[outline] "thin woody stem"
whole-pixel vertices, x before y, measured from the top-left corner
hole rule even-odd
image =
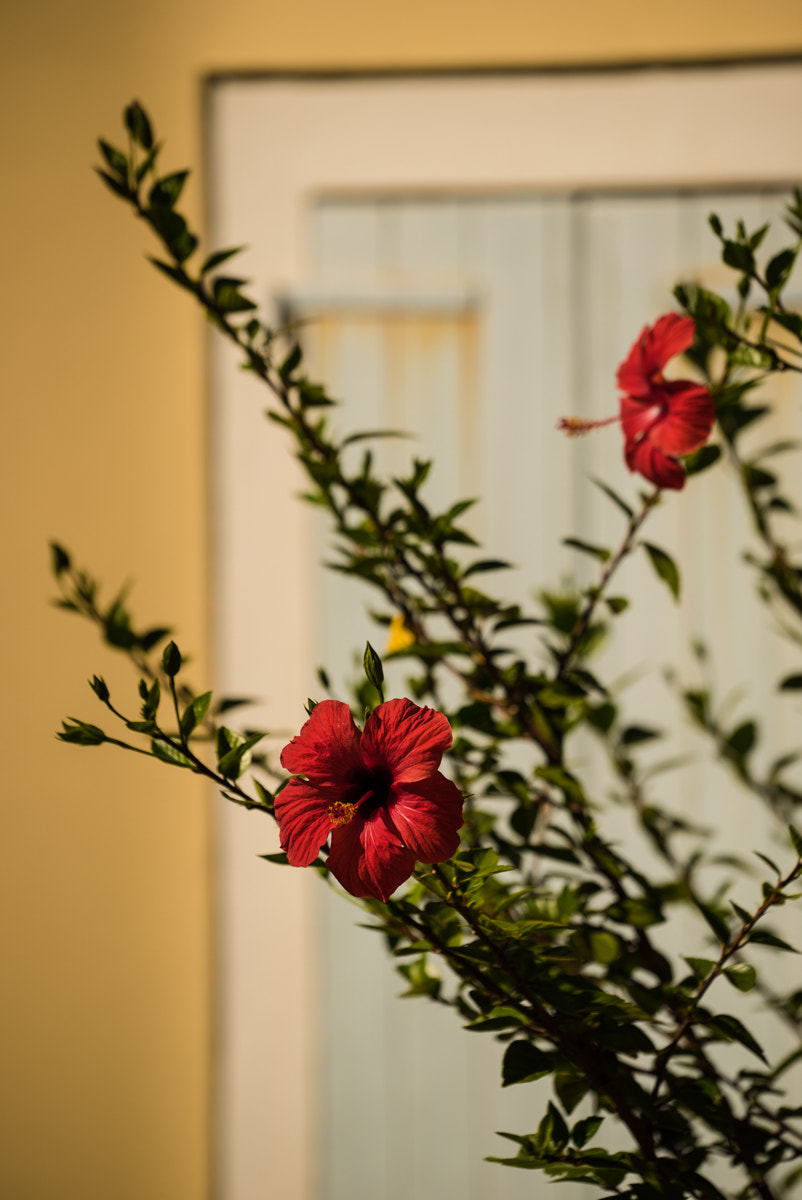
[[[558,1019],[551,1015],[537,996],[522,978],[504,950],[484,928],[471,909],[456,880],[450,880],[440,865],[433,865],[432,872],[445,888],[453,906],[477,938],[492,954],[499,968],[510,980],[519,995],[525,1000],[550,1041],[583,1070],[597,1091],[612,1103],[643,1153],[649,1157],[654,1157],[654,1142],[650,1127],[637,1116],[614,1082],[610,1079],[602,1064],[588,1048],[566,1034]],[[510,1003],[510,996],[504,996],[504,1003]]]
[[[593,616],[607,586],[621,564],[634,548],[636,536],[651,511],[659,501],[661,490],[657,488],[645,498],[639,511],[631,517],[623,540],[617,551],[605,566],[597,585],[591,590],[585,605],[571,633],[567,647],[557,659],[557,679],[562,678],[570,667],[578,651],[580,645],[590,625]]]
[[[733,938],[723,946],[718,959],[706,977],[699,983],[688,1010],[668,1044],[660,1052],[660,1061],[654,1088],[654,1095],[656,1095],[663,1080],[668,1062],[677,1049],[680,1042],[694,1022],[696,1011],[701,1000],[713,983],[722,973],[727,962],[745,943],[754,926],[759,922],[769,909],[781,901],[781,892],[796,879],[802,870],[802,858],[798,858],[792,870],[783,878],[779,879],[754,914],[749,920],[744,922]]]

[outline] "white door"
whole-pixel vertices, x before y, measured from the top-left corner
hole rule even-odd
[[[802,71],[777,68],[541,78],[233,81],[214,85],[211,108],[214,245],[249,243],[249,266],[267,301],[316,318],[305,338],[315,368],[347,403],[334,419],[350,430],[387,426],[413,431],[418,441],[386,443],[377,453],[395,470],[412,454],[435,457],[434,503],[478,494],[475,527],[489,555],[515,561],[520,571],[497,577],[506,594],[530,604],[532,593],[584,568],[558,541],[569,534],[614,545],[621,532],[614,509],[600,503],[588,473],[634,495],[615,428],[580,443],[564,442],[553,428],[559,415],[611,415],[615,410],[614,370],[644,323],[671,307],[670,286],[685,273],[720,283],[715,243],[705,228],[708,211],[757,223],[780,212],[781,198],[771,186],[790,178],[801,135],[782,121],[802,93]],[[497,1090],[500,1050],[492,1040],[465,1034],[450,1015],[420,1001],[396,1001],[400,985],[375,936],[353,927],[360,913],[301,872],[269,867],[253,857],[276,846],[258,816],[223,813],[220,827],[221,1189],[224,1200],[428,1200],[437,1194],[503,1200],[531,1194],[532,1176],[483,1164],[482,1155],[504,1152],[493,1130],[532,1131],[538,1114],[531,1089]],[[356,674],[351,655],[377,633],[365,612],[371,596],[319,568],[326,544],[319,523],[290,498],[302,485],[277,431],[260,418],[265,400],[218,346],[213,358],[219,677],[225,692],[266,697],[262,716],[280,743],[302,723],[302,703],[316,693],[315,666],[325,664],[339,684]],[[624,623],[608,668],[671,660],[691,670],[686,648],[691,635],[745,648],[732,680],[722,662],[722,686],[750,677],[767,690],[781,669],[782,645],[759,632],[758,609],[732,606],[730,565],[747,527],[732,488],[704,478],[665,507],[649,536],[685,562],[688,602],[680,616],[644,574],[650,601]],[[653,673],[631,690],[631,704],[673,724],[672,699]],[[715,118],[735,105],[753,121],[735,147],[715,137]],[[704,771],[695,780],[694,811],[720,820]],[[633,591],[646,564],[633,564],[627,584]],[[765,129],[756,111],[782,115]],[[714,116],[699,123],[699,105]]]

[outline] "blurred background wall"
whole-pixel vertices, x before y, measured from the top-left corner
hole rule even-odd
[[[207,0],[29,0],[0,11],[2,310],[2,611],[2,974],[0,1010],[0,1194],[12,1200],[200,1200],[210,1195],[213,1022],[212,858],[207,792],[196,782],[132,756],[58,745],[53,734],[66,714],[99,721],[99,709],[84,680],[96,671],[130,689],[130,674],[78,619],[49,607],[48,539],[57,538],[112,588],[133,580],[132,607],[141,625],[172,622],[181,645],[196,655],[194,678],[209,679],[207,586],[208,534],[203,321],[180,294],[161,283],[143,259],[148,239],[92,176],[96,135],[116,139],[122,105],[139,96],[169,139],[168,164],[203,166],[202,81],[210,72],[290,69],[572,65],[802,54],[802,8],[796,0],[779,0],[761,13],[746,0],[672,0],[578,0],[558,7],[541,0],[407,0],[403,5],[297,0],[292,5],[243,0],[229,7]],[[187,206],[202,223],[199,178]]]

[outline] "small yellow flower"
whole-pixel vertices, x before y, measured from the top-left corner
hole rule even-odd
[[[389,655],[407,648],[416,642],[415,635],[405,622],[404,615],[399,612],[394,615],[390,624],[384,653]]]

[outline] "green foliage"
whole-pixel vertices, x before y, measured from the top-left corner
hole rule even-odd
[[[622,563],[642,546],[658,580],[680,602],[680,570],[671,553],[640,535],[661,497],[657,490],[631,504],[602,480],[593,481],[624,522],[619,545],[607,548],[573,536],[564,540],[596,575],[585,588],[543,586],[533,612],[474,584],[509,564],[480,552],[464,518],[473,501],[461,499],[438,511],[426,490],[432,462],[417,458],[395,479],[376,470],[369,442],[380,433],[339,433],[330,422],[333,399],[302,373],[302,350],[292,336],[267,328],[241,278],[214,273],[238,250],[206,252],[190,267],[199,240],[177,208],[188,172],[155,175],[159,147],[141,105],[125,111],[129,154],[101,141],[102,179],[148,226],[160,244],[155,266],[199,303],[276,401],[270,416],[289,440],[307,476],[308,496],[331,520],[333,568],[371,587],[383,625],[400,616],[408,636],[393,656],[408,667],[407,694],[447,712],[455,736],[447,768],[466,797],[462,847],[447,864],[419,864],[409,885],[385,902],[362,902],[398,964],[406,992],[450,1006],[469,1031],[493,1035],[503,1046],[502,1087],[550,1079],[552,1095],[533,1133],[501,1135],[516,1146],[515,1156],[491,1160],[558,1179],[583,1181],[628,1200],[719,1199],[717,1163],[729,1163],[736,1200],[779,1195],[778,1177],[791,1181],[802,1150],[801,1114],[781,1089],[801,1058],[802,989],[784,997],[773,992],[765,956],[797,952],[770,927],[773,910],[795,902],[802,872],[802,837],[793,824],[777,864],[759,852],[759,880],[735,857],[726,862],[740,890],[716,870],[705,831],[660,801],[660,749],[671,737],[642,713],[629,720],[620,696],[598,673],[594,652],[625,618],[629,597],[610,592]],[[777,520],[796,516],[777,472],[765,466],[788,446],[753,446],[770,405],[755,394],[764,377],[801,370],[802,320],[783,299],[802,239],[802,197],[796,193],[787,218],[796,241],[763,261],[765,228],[725,230],[718,216],[709,218],[725,266],[734,272],[735,306],[699,285],[679,285],[676,300],[695,320],[696,338],[688,356],[716,401],[719,440],[685,459],[687,476],[728,468],[755,526],[748,562],[765,596],[790,623],[802,620],[802,568],[797,539],[783,540]],[[97,726],[71,718],[58,737],[79,745],[115,744],[213,779],[226,799],[271,815],[274,797],[254,771],[287,782],[259,747],[263,731],[226,727],[210,692],[188,688],[181,656],[166,627],[136,632],[123,593],[103,605],[97,584],[56,544],[51,558],[62,606],[93,621],[108,644],[131,659],[139,674],[138,717],[125,717],[99,675],[90,684],[95,697],[141,744],[111,737]],[[676,686],[685,711],[736,786],[787,823],[802,796],[793,781],[796,749],[762,766],[761,727],[751,716],[735,720],[706,678]],[[609,797],[586,768],[578,732],[589,732],[605,752],[613,798],[628,814],[639,849],[626,848],[607,834]],[[792,1043],[773,1064],[749,1026],[755,993]],[[358,699],[364,708],[385,695],[382,659],[368,642]],[[693,931],[681,961],[670,952],[667,930],[679,914]],[[603,1125],[618,1125],[617,1152],[590,1144]],[[793,672],[777,685],[786,694],[800,689],[802,675]],[[326,874],[325,848],[314,865]]]
[[[650,543],[644,542],[642,544],[647,553],[655,572],[667,585],[675,600],[680,600],[680,577],[677,565],[668,553],[660,548]]]

